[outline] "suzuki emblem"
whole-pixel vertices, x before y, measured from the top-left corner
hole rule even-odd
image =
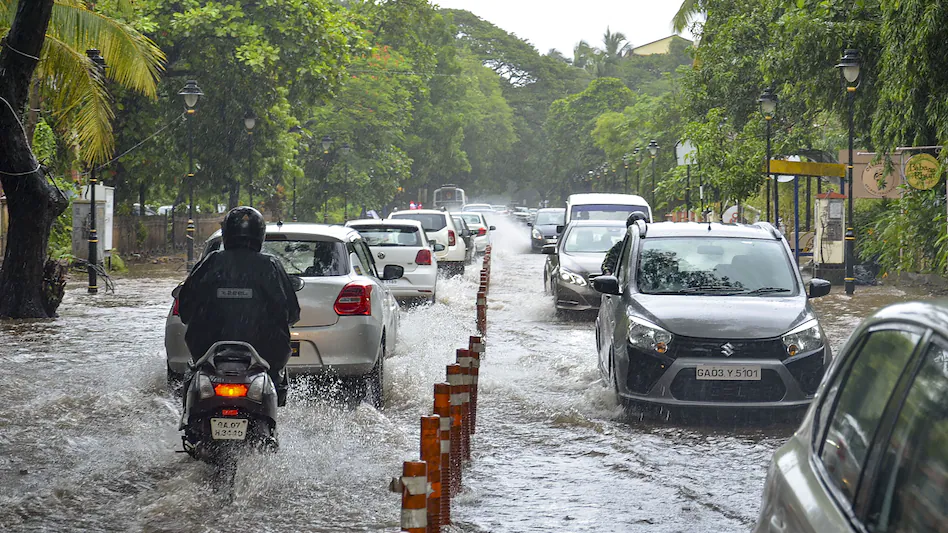
[[[386,256],[384,252],[379,252],[377,255],[377,256],[380,260],[385,258]]]
[[[721,346],[721,352],[725,357],[729,357],[733,355],[734,353],[734,346],[730,343],[725,343],[725,344]]]

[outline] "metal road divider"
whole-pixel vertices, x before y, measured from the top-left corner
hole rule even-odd
[[[402,477],[392,479],[390,490],[402,493],[401,526],[403,533],[440,533],[442,526],[451,525],[451,501],[461,491],[464,463],[471,460],[472,436],[475,432],[478,394],[479,368],[486,351],[487,317],[487,295],[489,291],[492,248],[489,244],[485,252],[476,301],[476,315],[477,336],[470,336],[468,347],[456,350],[456,362],[446,366],[446,382],[434,384],[433,415],[421,417],[420,461],[404,461]]]

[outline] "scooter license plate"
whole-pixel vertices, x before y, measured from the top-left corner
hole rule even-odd
[[[211,435],[213,440],[244,440],[246,436],[246,432],[248,423],[248,419],[224,418],[211,418]]]

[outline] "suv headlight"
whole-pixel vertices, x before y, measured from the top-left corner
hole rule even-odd
[[[824,345],[823,337],[817,320],[813,319],[804,323],[783,335],[782,341],[789,356],[794,356],[800,353],[812,352],[820,348]]]
[[[654,324],[645,320],[636,317],[630,316],[630,322],[628,338],[631,345],[644,351],[653,350],[658,353],[663,354],[668,351],[668,346],[673,340],[673,334]]]
[[[540,240],[542,239],[542,235],[541,233],[538,229],[534,228],[532,231],[532,235],[533,239]]]
[[[573,272],[561,266],[559,269],[559,275],[562,281],[583,287],[587,286],[587,280],[583,276]]]

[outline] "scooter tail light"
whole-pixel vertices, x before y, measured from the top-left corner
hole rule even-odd
[[[457,241],[456,240],[456,234],[453,230],[449,230],[448,235],[448,240],[449,246],[456,246]]]
[[[416,254],[415,263],[419,265],[432,265],[432,255],[430,250],[426,249],[422,249]]]
[[[235,384],[221,383],[214,386],[215,395],[223,397],[246,397],[248,392],[248,386],[245,384]]]
[[[340,316],[348,316],[359,315],[370,316],[372,313],[372,305],[371,301],[372,285],[362,282],[352,282],[345,286],[339,294],[334,304],[334,311]]]
[[[222,416],[238,416],[239,412],[237,409],[223,409],[222,412]]]

